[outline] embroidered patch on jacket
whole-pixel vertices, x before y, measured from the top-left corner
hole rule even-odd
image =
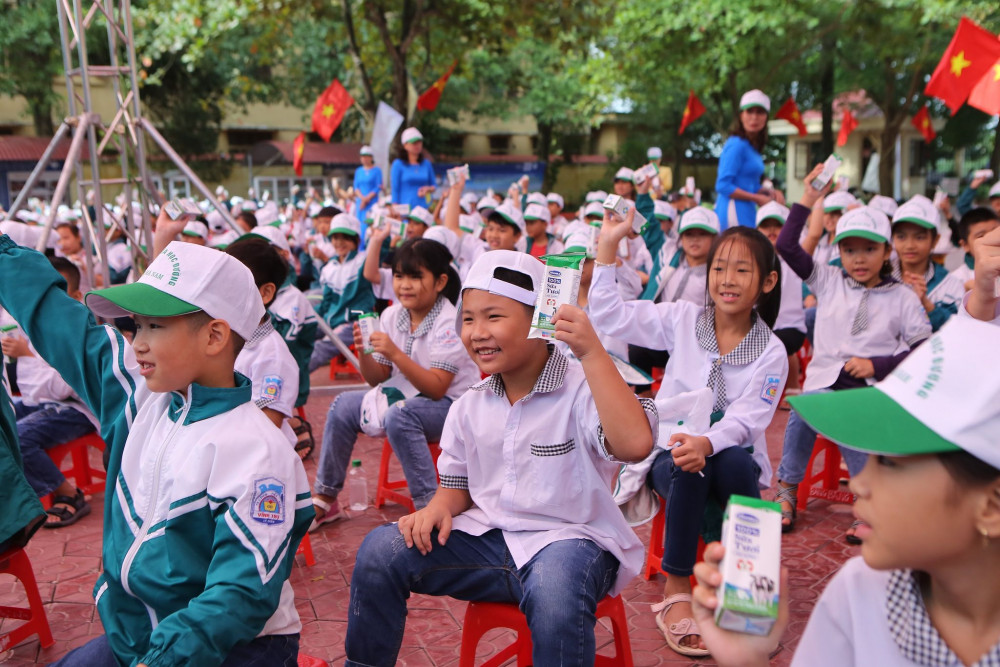
[[[269,525],[275,525],[283,523],[285,519],[285,510],[284,485],[276,478],[268,477],[254,480],[254,492],[251,505],[251,519]]]
[[[773,404],[776,399],[777,399],[781,382],[780,376],[776,375],[768,375],[765,379],[761,390],[760,397],[762,400],[769,404]]]
[[[269,375],[264,377],[260,395],[260,399],[266,399],[272,401],[278,400],[280,398],[283,382],[280,376]]]
[[[558,456],[571,452],[575,447],[575,440],[571,439],[565,442],[551,445],[546,445],[535,443],[530,443],[530,450],[532,455],[539,456]]]

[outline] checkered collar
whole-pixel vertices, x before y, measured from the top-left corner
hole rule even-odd
[[[892,260],[891,264],[892,268],[892,278],[901,284],[903,280],[901,262],[898,258]],[[930,285],[934,279],[935,271],[933,261],[929,261],[927,270],[924,275],[924,279],[926,284]]]
[[[887,587],[886,612],[890,630],[894,640],[903,656],[914,663],[930,667],[960,665],[961,662],[934,627],[925,607],[921,592],[921,574],[910,570],[893,570]],[[998,642],[973,667],[1000,667],[1000,643]]]
[[[562,386],[568,366],[568,359],[558,351],[553,344],[548,344],[549,357],[530,393],[521,400],[527,399],[536,393],[549,393],[558,389]],[[502,378],[499,373],[495,373],[470,388],[474,390],[481,391],[488,389],[501,398],[506,395]]]
[[[250,339],[246,341],[246,347],[252,347],[268,336],[274,329],[269,315],[257,328],[252,335]]]
[[[745,365],[754,362],[766,348],[771,336],[771,330],[758,315],[754,309],[751,316],[753,321],[750,331],[735,349],[725,355],[720,355],[720,362],[735,365]],[[719,354],[718,344],[715,333],[715,308],[709,305],[699,316],[696,323],[696,337],[700,347],[712,354]]]
[[[843,276],[848,286],[852,289],[870,290],[876,292],[886,292],[896,288],[902,284],[892,277],[883,279],[879,284],[873,287],[869,288],[863,284],[848,275],[847,271],[843,269]]]
[[[411,316],[410,311],[406,308],[402,308],[399,315],[396,320],[396,327],[398,331],[414,337],[420,337],[430,331],[437,317],[443,308],[446,297],[439,295],[435,303],[415,331],[411,332]]]

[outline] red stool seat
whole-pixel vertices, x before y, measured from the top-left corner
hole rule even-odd
[[[665,499],[661,498],[659,509],[652,521],[649,545],[647,552],[646,563],[642,575],[647,581],[652,579],[657,574],[669,575],[661,569],[664,550],[665,515]],[[706,545],[703,539],[699,538],[696,560],[702,561]],[[693,574],[690,578],[692,587],[697,584]]]
[[[494,628],[510,628],[518,634],[516,641],[482,664],[481,667],[498,667],[516,656],[519,667],[532,664],[532,643],[526,618],[515,604],[486,602],[469,602],[463,624],[461,651],[459,662],[460,667],[473,667],[475,663],[476,648],[482,636]],[[607,618],[611,621],[615,652],[613,657],[597,655],[595,665],[606,667],[632,667],[633,661],[629,640],[628,627],[624,606],[620,596],[606,597],[597,604],[596,618]]]
[[[298,667],[328,667],[328,663],[322,659],[306,655],[305,655],[300,652],[298,655],[297,662]]]
[[[296,552],[296,556],[300,554],[304,556],[305,565],[310,567],[314,565],[316,561],[311,544],[310,535],[307,533],[303,538]]]
[[[103,453],[106,446],[97,431],[89,434],[46,450],[49,457],[56,464],[67,479],[72,480],[77,488],[87,495],[92,495],[105,489],[106,472],[98,468],[91,467],[88,447],[92,446]],[[46,508],[51,507],[51,493],[41,499]],[[70,467],[64,469],[61,465],[68,455],[72,461]]]
[[[334,380],[346,378],[361,378],[359,371],[344,357],[339,354],[331,360],[329,369],[330,380]],[[356,356],[357,354],[355,347],[353,343],[349,348]]]
[[[389,467],[393,452],[392,447],[385,438],[382,451],[374,505],[378,509],[388,500],[409,508],[410,512],[415,512],[415,507],[411,498],[395,490],[407,488],[406,479],[389,480]],[[435,468],[441,452],[438,442],[427,443],[430,449]]]
[[[9,574],[20,580],[26,592],[29,607],[0,606],[0,618],[23,620],[26,621],[14,629],[0,634],[0,652],[23,641],[33,635],[38,634],[41,647],[46,648],[55,644],[46,616],[30,562],[23,549],[17,548],[0,553],[0,574]]]
[[[849,475],[841,469],[841,456],[837,445],[823,436],[817,436],[812,453],[806,471],[806,476],[799,485],[797,496],[797,508],[800,512],[805,510],[809,498],[814,497],[823,498],[833,502],[848,504],[854,504],[854,497],[851,492],[840,488],[840,481],[849,479]],[[823,456],[823,467],[817,472],[813,472],[814,463],[819,456]]]

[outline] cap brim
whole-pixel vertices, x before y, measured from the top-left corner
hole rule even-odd
[[[740,107],[740,111],[746,110],[752,108],[757,107],[765,110],[765,112],[769,113],[769,108],[761,103],[755,102],[753,103],[749,103],[744,105]]]
[[[839,243],[844,239],[852,237],[861,238],[881,243],[889,243],[888,239],[874,232],[863,230],[848,230],[835,237],[834,243]]]
[[[88,292],[85,298],[85,303],[96,315],[109,318],[128,316],[135,314],[152,317],[172,317],[200,311],[199,307],[184,301],[144,283],[139,282]]]
[[[181,232],[181,235],[191,237],[195,237],[205,239],[207,238],[201,234],[194,232],[185,230]]]
[[[340,227],[336,227],[331,229],[328,233],[328,237],[336,233],[339,233],[354,236],[359,236],[359,232],[355,230],[347,228]]]
[[[937,226],[932,222],[922,219],[911,217],[906,217],[892,222],[893,225],[904,222],[911,223],[932,230],[937,230]]]
[[[837,205],[839,206],[824,207],[823,211],[826,213],[844,211],[846,208],[846,206],[841,206]]]
[[[941,437],[918,420],[885,393],[874,387],[862,388],[787,397],[791,406],[811,428],[831,440],[848,448],[867,453],[894,456],[907,456],[957,451],[961,448]]]
[[[707,232],[711,234],[715,235],[719,234],[719,230],[713,228],[709,226],[696,223],[692,223],[679,230],[679,234],[682,234],[687,231],[692,230],[699,230]]]
[[[755,224],[758,227],[765,222],[772,220],[779,222],[783,226],[785,223],[785,219],[777,215],[772,215],[763,218]]]
[[[420,141],[420,142],[424,141],[422,136],[420,137],[416,137],[409,139],[403,143],[409,144],[414,143]]]

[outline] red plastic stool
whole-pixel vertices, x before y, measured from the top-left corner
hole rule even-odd
[[[849,476],[841,468],[841,456],[837,445],[823,436],[817,436],[812,453],[806,471],[806,476],[799,485],[797,496],[797,510],[801,512],[805,510],[809,498],[814,497],[823,498],[833,502],[848,504],[854,504],[854,495],[849,491],[841,490],[840,485],[841,480],[848,480]],[[819,472],[813,473],[813,466],[819,455],[823,455],[823,467]]]
[[[358,370],[340,354],[339,354],[330,361],[330,380],[334,380],[338,379],[338,375],[350,378],[360,378],[361,376]],[[357,356],[355,347],[353,344],[348,348]]]
[[[299,419],[303,421],[307,421],[304,406],[299,406],[295,408],[296,415]]]
[[[29,558],[20,547],[0,554],[0,574],[9,574],[20,580],[25,589],[29,608],[0,606],[0,617],[27,621],[13,629],[0,635],[0,652],[19,643],[37,633],[41,647],[46,648],[55,644],[45,613]]]
[[[314,565],[316,561],[312,547],[309,534],[307,533],[303,538],[296,552],[296,556],[302,554],[304,558],[305,565],[310,567]]]
[[[483,667],[498,667],[516,656],[519,667],[532,664],[532,643],[526,618],[515,604],[486,602],[469,602],[463,624],[461,649],[459,667],[473,667],[475,663],[476,648],[483,634],[497,627],[513,629],[517,635],[516,641],[503,649],[480,666]],[[630,646],[627,621],[624,606],[620,596],[606,597],[597,604],[596,618],[610,618],[616,654],[612,657],[597,655],[595,665],[607,667],[632,667],[633,659]]]
[[[305,655],[300,652],[298,655],[297,662],[298,667],[328,667],[328,663],[322,659],[306,655]]]
[[[93,446],[103,453],[105,449],[105,444],[97,431],[71,441],[51,448],[46,451],[51,460],[58,466],[65,477],[73,480],[77,488],[81,489],[85,495],[90,495],[103,491],[105,487],[106,473],[102,470],[90,467],[88,446]],[[41,498],[46,509],[51,506],[51,493]],[[71,467],[63,469],[60,465],[67,456],[71,456]]]
[[[403,489],[408,487],[405,479],[389,480],[389,466],[393,451],[387,439],[385,439],[382,452],[374,507],[381,508],[388,500],[409,508],[410,512],[415,512],[415,507],[412,500],[409,496],[397,492],[396,489]],[[435,468],[441,452],[438,442],[427,443],[430,449]]]
[[[806,375],[806,369],[812,358],[812,347],[807,337],[797,354],[799,358],[800,365],[799,376],[799,387],[804,386]]]
[[[664,550],[665,513],[665,499],[660,498],[660,507],[652,522],[649,546],[647,552],[646,562],[642,575],[648,582],[657,574],[669,575],[662,570],[662,561]],[[706,545],[703,539],[699,537],[696,561],[702,561],[704,557],[704,552]],[[697,583],[693,574],[690,578],[692,588]]]

